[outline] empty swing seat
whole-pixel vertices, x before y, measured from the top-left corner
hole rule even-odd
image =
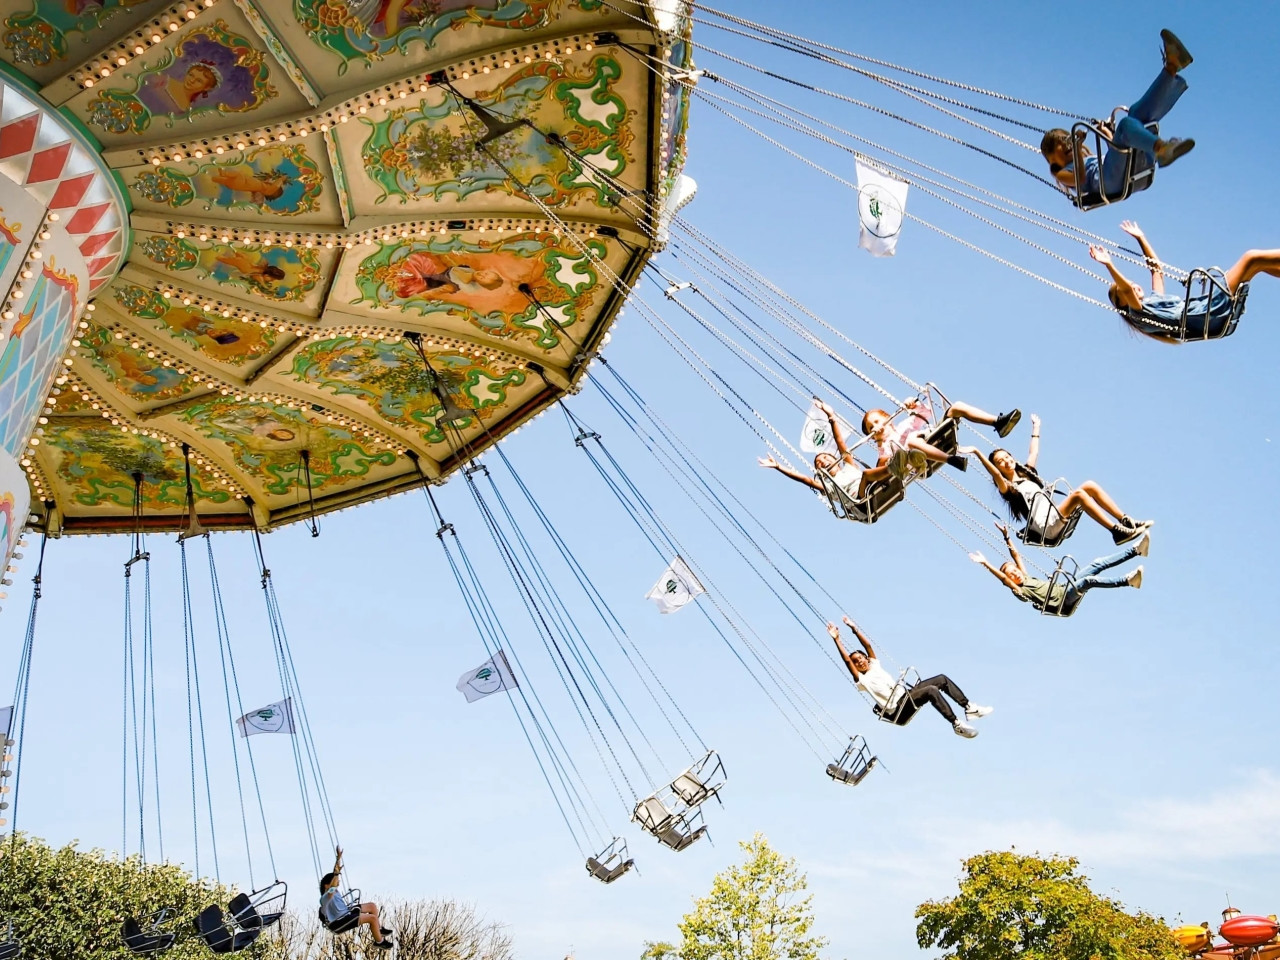
[[[827,765],[825,773],[835,781],[853,786],[857,785],[868,775],[878,762],[878,758],[872,755],[863,737],[856,736],[851,739],[843,754],[834,762]]]
[[[198,914],[195,920],[195,927],[198,934],[212,952],[220,954],[240,952],[250,946],[261,934],[261,925],[250,929],[237,929],[234,923],[229,923],[220,906],[215,904],[207,907]]]
[[[612,883],[630,871],[635,865],[634,860],[629,857],[626,842],[622,837],[615,837],[603,851],[586,859],[586,869],[590,876],[606,884]]]
[[[125,918],[122,929],[122,936],[126,947],[134,954],[145,956],[157,955],[170,949],[176,942],[178,934],[159,929],[159,924],[165,919],[166,911],[161,911],[148,919],[146,928],[137,918]]]
[[[701,759],[678,775],[668,784],[637,803],[631,818],[661,843],[676,851],[683,850],[700,838],[706,831],[706,826],[701,823],[701,805],[711,798],[716,797],[727,780],[722,762],[714,751],[709,751]]]
[[[228,905],[229,913],[236,924],[243,929],[265,928],[278,922],[284,912],[288,886],[280,880],[266,887],[249,893],[240,893],[233,897]]]

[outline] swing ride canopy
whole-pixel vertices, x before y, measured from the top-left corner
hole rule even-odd
[[[683,164],[688,91],[677,79],[689,63],[688,25],[670,1],[446,0],[428,5],[381,0],[179,0],[111,0],[75,12],[53,0],[21,0],[0,25],[0,186],[13,262],[0,276],[14,314],[4,325],[9,344],[41,322],[7,286],[29,248],[13,220],[21,203],[64,214],[50,230],[74,232],[85,270],[71,296],[61,366],[33,435],[14,445],[37,503],[46,502],[65,533],[132,530],[136,473],[142,476],[142,512],[151,525],[173,527],[185,508],[183,445],[189,447],[196,509],[207,527],[275,526],[328,511],[402,491],[427,478],[440,478],[574,389],[624,302],[617,288],[638,275],[654,251],[657,230],[618,209],[625,194],[673,200]],[[476,150],[484,127],[470,100],[499,117],[529,122]],[[118,218],[110,230],[89,220]]]

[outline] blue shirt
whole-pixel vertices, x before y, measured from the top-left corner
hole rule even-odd
[[[331,923],[340,920],[350,912],[348,906],[339,891],[335,886],[322,894],[320,898],[320,908],[326,920]]]
[[[1199,339],[1207,337],[1221,336],[1232,314],[1232,299],[1225,291],[1215,288],[1211,295],[1186,299],[1180,295],[1152,293],[1143,298],[1141,310],[1124,309],[1125,320],[1144,333],[1170,339],[1178,339],[1185,307],[1186,312],[1186,338]]]

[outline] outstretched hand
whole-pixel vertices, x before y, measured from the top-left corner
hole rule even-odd
[[[969,554],[969,558],[974,562],[980,564],[986,564],[986,559],[981,552],[973,552]]]
[[[822,400],[815,398],[815,403],[819,410],[826,414],[830,417],[834,417],[834,410],[828,403]]]
[[[1126,219],[1120,223],[1120,227],[1123,231],[1136,239],[1140,240],[1145,237],[1145,233],[1136,221]]]
[[[1030,421],[1033,428],[1037,433],[1041,425],[1041,418],[1036,414],[1032,413],[1030,416]]]
[[[839,628],[832,622],[827,622],[827,631],[833,640],[839,640]]]
[[[979,453],[979,449],[975,446],[969,445],[971,446],[960,446],[956,449],[958,453],[964,455],[975,455]]]
[[[997,520],[994,525],[999,530],[1006,541],[1009,540],[1008,524]]]
[[[776,460],[770,456],[758,458],[758,463],[761,467],[770,468],[777,468],[778,464]]]
[[[1089,249],[1089,253],[1092,259],[1105,266],[1111,265],[1112,261],[1110,254],[1102,245],[1090,245]]]
[[[842,618],[845,624],[852,629],[856,629],[856,624],[848,615],[844,615]]]

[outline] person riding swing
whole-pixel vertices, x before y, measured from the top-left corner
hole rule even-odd
[[[332,933],[336,934],[350,931],[361,925],[368,927],[372,933],[375,947],[386,950],[392,948],[391,929],[381,926],[378,907],[373,902],[349,903],[339,891],[340,876],[342,869],[342,850],[340,846],[335,849],[336,856],[333,870],[320,879],[320,918],[325,927]]]
[[[841,640],[839,629],[832,621],[827,624],[827,630],[859,689],[871,695],[876,701],[875,711],[880,717],[900,726],[905,726],[925,703],[930,703],[944,719],[948,721],[957,735],[972,739],[978,735],[978,730],[970,724],[957,718],[946,698],[950,698],[965,711],[965,721],[982,718],[991,713],[993,708],[972,703],[952,680],[944,674],[924,679],[909,687],[895,680],[881,665],[868,638],[847,615],[842,620],[854,633],[863,649],[847,652]]]

